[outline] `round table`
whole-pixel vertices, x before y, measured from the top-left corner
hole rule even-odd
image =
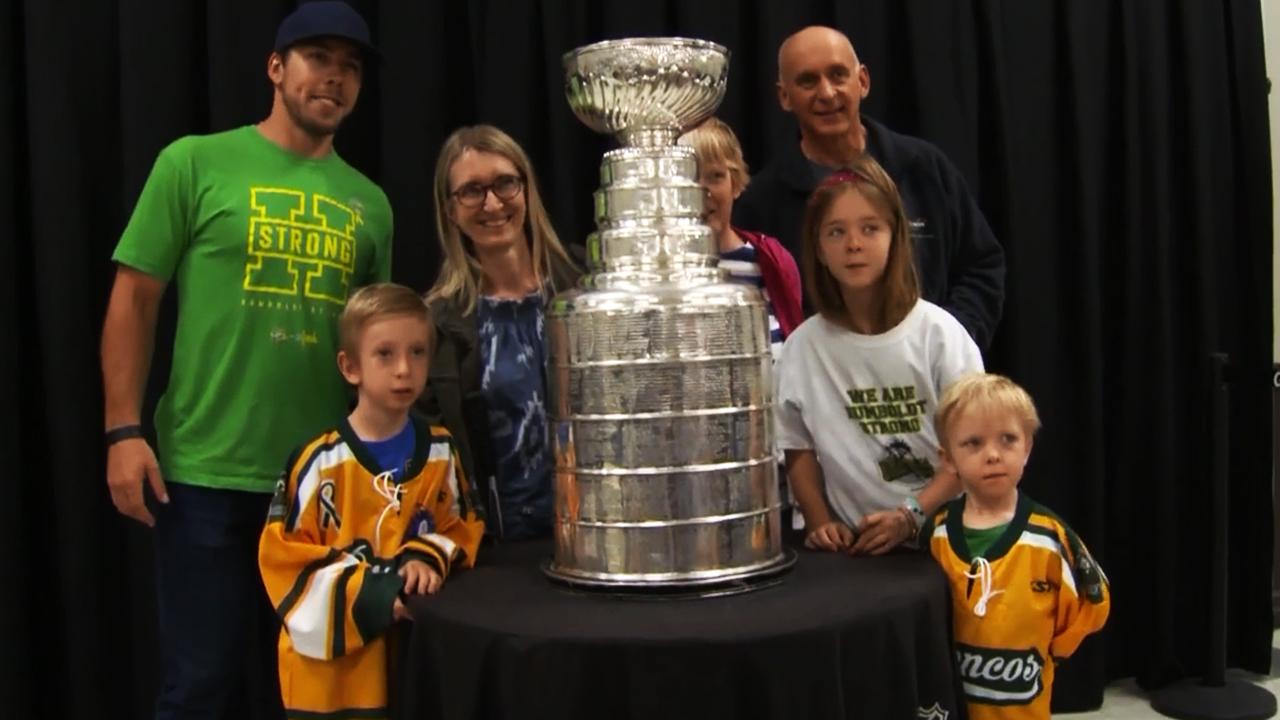
[[[742,594],[706,598],[621,596],[566,588],[549,580],[538,567],[553,552],[549,542],[525,542],[482,548],[477,568],[455,573],[436,596],[411,598],[412,625],[402,636],[393,695],[397,718],[553,718],[561,720],[580,718],[926,718],[934,720],[955,716],[958,696],[952,660],[948,588],[938,567],[926,554],[904,551],[881,557],[855,557],[801,550],[795,567],[775,586]]]

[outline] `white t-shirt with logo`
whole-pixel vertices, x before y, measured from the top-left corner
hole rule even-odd
[[[897,326],[880,335],[860,335],[815,314],[788,336],[776,365],[775,421],[779,449],[813,449],[823,473],[826,497],[837,518],[853,528],[867,514],[896,507],[926,484],[937,466],[939,445],[932,421],[944,389],[964,374],[984,371],[980,351],[963,326],[945,309],[921,299]]]

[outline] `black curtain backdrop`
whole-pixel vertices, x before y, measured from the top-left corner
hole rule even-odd
[[[1097,0],[606,2],[587,0],[447,3],[389,0],[361,3],[388,62],[370,73],[355,113],[336,139],[340,153],[384,186],[396,212],[395,279],[427,289],[438,267],[429,190],[435,153],[448,132],[463,123],[492,122],[516,136],[533,158],[558,229],[572,243],[587,236],[600,156],[611,145],[574,119],[563,98],[561,54],[588,41],[639,35],[682,35],[715,40],[732,49],[731,83],[719,114],[738,130],[751,165],[759,167],[796,132],[774,100],[776,48],[783,37],[807,23],[832,24],[851,35],[874,80],[864,112],[942,146],[965,175],[1008,255],[1006,312],[987,363],[1027,386],[1045,418],[1024,487],[1075,525],[1108,571],[1116,595],[1110,623],[1062,668],[1054,698],[1059,709],[1097,706],[1106,681],[1133,674],[1148,688],[1203,670],[1207,644],[1209,425],[1205,381],[1210,351],[1229,352],[1234,366],[1231,420],[1229,663],[1264,673],[1270,663],[1272,522],[1270,469],[1271,195],[1262,28],[1258,1],[1108,2]],[[157,672],[150,533],[114,514],[105,485],[98,341],[113,268],[108,259],[158,150],[181,135],[226,129],[265,118],[271,97],[264,66],[277,23],[295,4],[286,0],[0,0],[0,297],[9,368],[0,382],[11,466],[0,508],[0,540],[6,549],[0,713],[8,717],[146,717]],[[166,378],[171,308],[163,318],[147,401],[151,407]]]

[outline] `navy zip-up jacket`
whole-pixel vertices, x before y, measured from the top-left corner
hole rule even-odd
[[[924,298],[947,309],[960,321],[981,348],[987,349],[1001,316],[1004,294],[1005,263],[1003,250],[970,193],[961,174],[937,147],[923,140],[897,133],[863,115],[861,119],[867,133],[867,150],[897,183],[912,232],[915,262]],[[733,225],[774,236],[799,260],[801,256],[799,240],[805,203],[818,182],[811,162],[801,153],[798,140],[751,179],[750,185],[734,205]]]

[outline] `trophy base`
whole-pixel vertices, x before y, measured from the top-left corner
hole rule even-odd
[[[612,595],[634,599],[695,599],[739,594],[763,589],[781,584],[784,575],[793,568],[797,560],[797,554],[792,548],[784,548],[779,558],[763,566],[745,569],[740,572],[725,574],[707,578],[661,579],[654,580],[644,579],[591,577],[561,569],[550,557],[541,564],[541,571],[552,580],[573,589],[599,595]]]

